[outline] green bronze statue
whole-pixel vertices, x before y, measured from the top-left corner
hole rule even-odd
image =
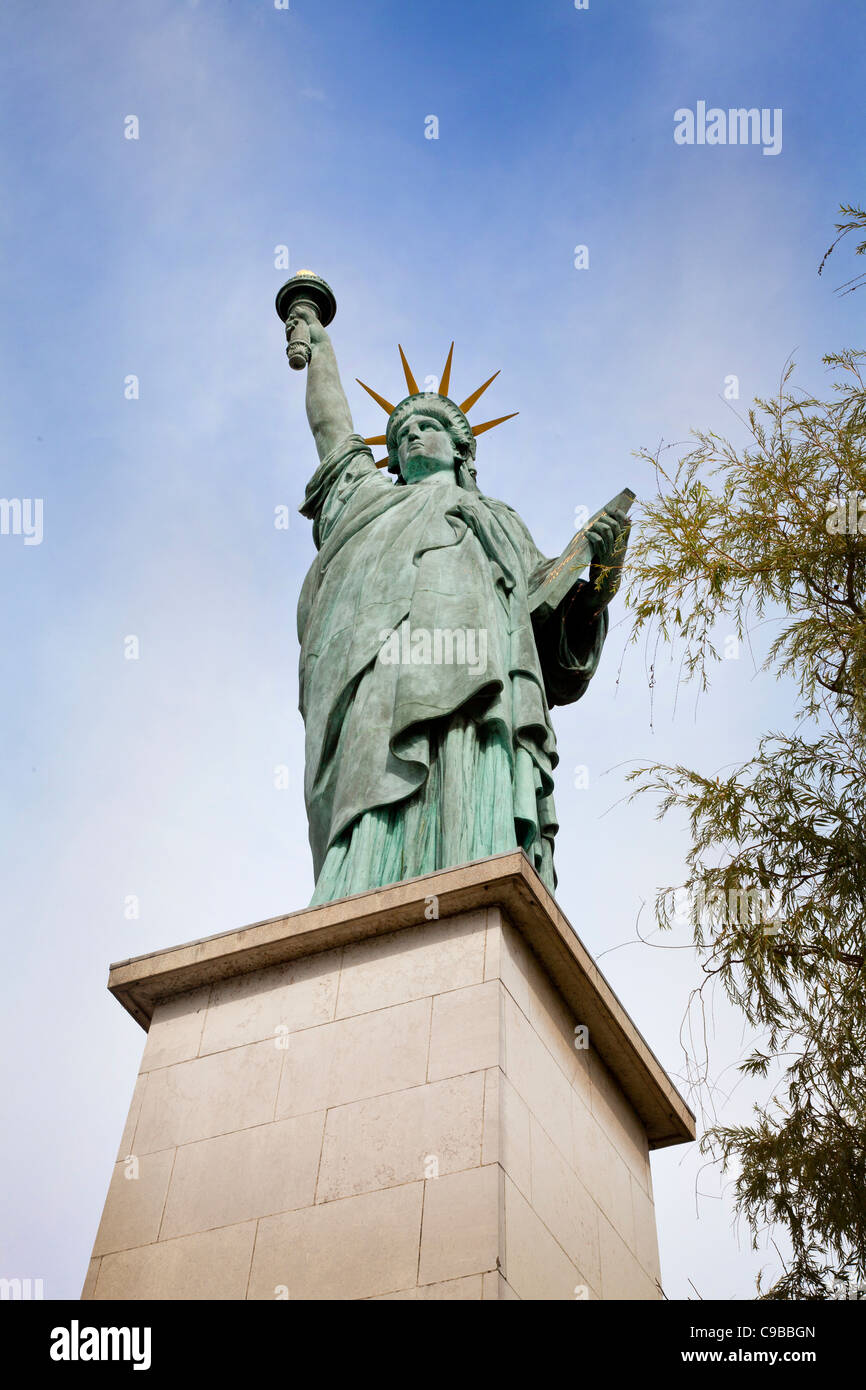
[[[521,518],[507,504],[481,493],[476,482],[476,437],[502,420],[471,426],[466,415],[493,377],[458,406],[449,396],[451,352],[437,392],[420,392],[400,348],[409,395],[395,406],[365,386],[389,415],[385,435],[365,440],[356,434],[327,327],[337,306],[328,285],[310,272],[299,272],[277,296],[292,366],[307,370],[306,410],[320,460],[299,510],[311,520],[317,552],[299,600],[300,706],[306,729],[305,797],[316,880],[313,905],[521,847],[550,891],[555,889],[553,772],[558,759],[549,708],[580,699],[598,665],[608,628],[608,606],[619,586],[632,495],[627,489],[589,521],[560,558],[549,560],[539,552]],[[370,444],[384,444],[387,457],[375,462]],[[576,573],[591,560],[588,579]]]

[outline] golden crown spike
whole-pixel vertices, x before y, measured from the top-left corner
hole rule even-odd
[[[450,383],[450,378],[454,344],[452,341],[440,380],[439,387],[439,395],[447,398]]]
[[[401,345],[398,343],[398,351],[399,351],[407,387],[410,395],[419,394],[419,388],[409,366]]]
[[[466,413],[471,409],[499,374],[498,370],[463,401],[458,407],[461,412]],[[438,396],[448,398],[454,345],[452,341],[440,380],[438,391]],[[408,390],[411,396],[421,394],[402,347],[398,343],[398,349]],[[506,415],[475,425],[469,425],[473,436],[477,436],[495,427],[520,413],[512,412]],[[382,408],[390,417],[396,406],[356,377],[358,383]],[[367,437],[364,442],[369,445],[386,445],[387,435]],[[388,457],[376,461],[376,467],[384,467],[388,462]]]

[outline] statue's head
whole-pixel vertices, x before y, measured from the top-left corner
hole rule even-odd
[[[418,481],[434,472],[453,470],[456,481],[473,488],[475,471],[472,466],[476,451],[475,439],[466,417],[455,403],[435,392],[415,393],[397,405],[389,417],[386,436],[390,472],[396,474],[399,481],[410,483]]]
[[[367,438],[365,444],[386,444],[389,471],[397,475],[398,483],[414,482],[432,474],[453,468],[457,484],[477,492],[474,463],[476,448],[475,437],[511,418],[516,412],[471,427],[465,415],[500,373],[495,373],[458,406],[448,396],[453,348],[452,342],[437,392],[420,392],[401,346],[399,349],[407,386],[411,394],[396,406],[359,379],[359,384],[389,415],[386,435]],[[376,466],[384,466],[384,458]]]

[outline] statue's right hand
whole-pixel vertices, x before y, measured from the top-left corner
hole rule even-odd
[[[328,336],[315,310],[307,304],[301,303],[293,307],[286,321],[286,328],[287,338],[290,337],[297,322],[302,321],[308,325],[309,335],[312,344],[319,342],[326,341]]]

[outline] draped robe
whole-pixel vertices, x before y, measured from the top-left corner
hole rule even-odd
[[[533,627],[529,600],[555,561],[542,557],[523,522],[510,506],[450,480],[396,485],[378,470],[364,441],[352,433],[321,462],[307,487],[301,513],[312,520],[317,555],[304,581],[298,608],[300,710],[305,722],[305,797],[316,881],[313,903],[321,903],[450,866],[522,847],[550,890],[554,890],[553,841],[557,828],[552,774],[558,760],[549,708],[581,697],[597,665],[608,628],[607,612],[592,620],[579,600],[581,580],[545,624]],[[416,634],[455,634],[470,634],[464,660],[447,660],[462,649],[443,640],[438,649]]]

